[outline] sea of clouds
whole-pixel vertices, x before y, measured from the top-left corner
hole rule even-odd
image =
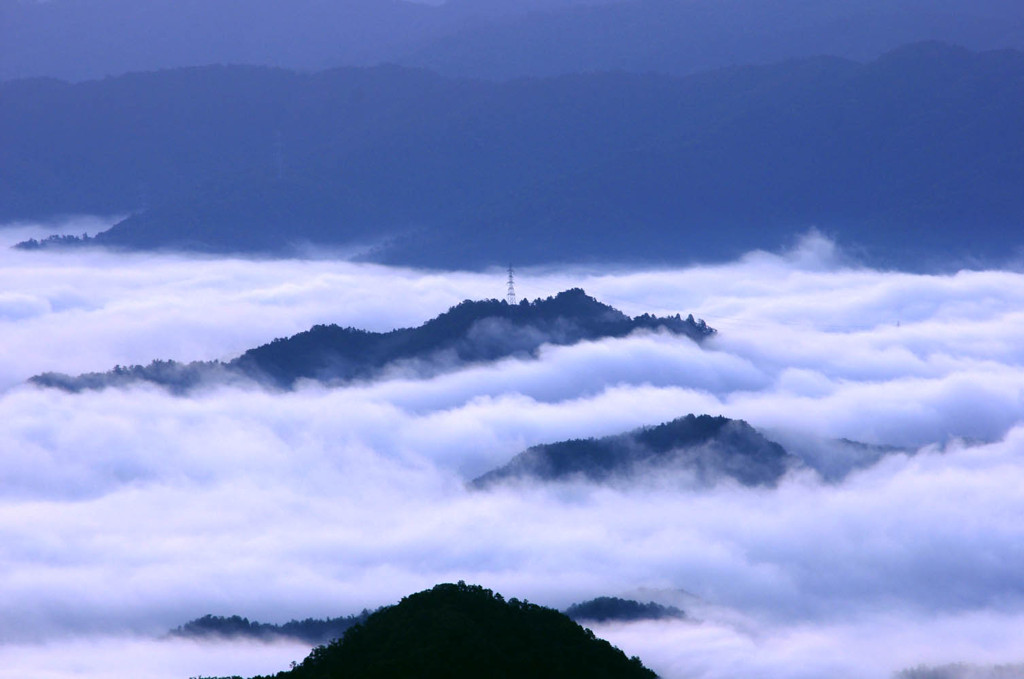
[[[378,381],[333,388],[308,383],[289,393],[215,384],[182,398],[150,386],[71,394],[24,384],[43,370],[77,373],[160,359],[230,359],[248,348],[328,322],[380,331],[419,324],[466,298],[504,297],[505,273],[420,271],[325,259],[267,260],[78,251],[28,252],[8,249],[18,239],[52,232],[52,225],[0,228],[0,677],[180,677],[278,671],[309,652],[303,645],[162,639],[168,629],[209,612],[273,622],[356,613],[443,581],[463,580],[558,609],[593,596],[637,594],[687,607],[694,620],[595,626],[595,630],[666,677],[872,678],[923,666],[921,677],[989,677],[1024,658],[1024,275],[1012,270],[972,270],[930,275],[862,268],[817,233],[783,253],[756,252],[732,263],[674,269],[524,269],[517,273],[517,293],[532,300],[574,286],[630,314],[695,314],[720,331],[702,346],[658,332],[541,351],[538,360],[510,359],[424,377],[400,368]],[[471,493],[464,483],[536,443],[616,433],[692,413],[743,418],[809,461],[772,490],[722,483],[701,490],[660,477],[605,488],[583,484],[518,485]],[[868,466],[833,441],[843,438],[897,449]],[[96,229],[70,221],[71,233]],[[840,470],[826,480],[815,469]]]

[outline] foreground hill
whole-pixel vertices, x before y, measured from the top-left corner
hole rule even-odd
[[[630,658],[559,612],[515,599],[505,600],[493,591],[461,583],[441,585],[403,598],[399,604],[379,610],[362,623],[349,629],[341,639],[317,648],[296,668],[274,675],[280,679],[324,679],[331,677],[362,679],[413,677],[420,679],[457,679],[464,678],[515,679],[530,677],[537,679],[649,679],[657,676],[636,658]]]
[[[394,67],[334,70],[311,75],[253,67],[213,67],[138,74],[72,85],[49,80],[0,82],[0,175],[0,220],[50,218],[62,214],[130,214],[88,242],[117,248],[294,253],[307,247],[362,247],[366,258],[387,262],[463,268],[513,260],[519,263],[598,260],[681,262],[730,257],[757,247],[775,248],[814,225],[881,263],[918,268],[930,258],[1007,257],[1024,244],[1024,125],[1024,54],[1015,51],[977,52],[928,42],[902,48],[866,64],[821,57],[757,67],[731,68],[684,77],[606,73],[496,83],[446,78],[424,71]]]
[[[429,375],[470,363],[491,361],[510,356],[531,356],[544,344],[568,345],[587,340],[622,337],[638,330],[662,330],[699,342],[716,332],[700,319],[643,315],[633,318],[590,297],[579,288],[565,291],[553,297],[511,305],[503,300],[465,301],[416,328],[405,328],[383,333],[320,324],[307,331],[257,347],[228,362],[195,362],[155,361],[146,366],[117,367],[111,371],[73,376],[48,372],[30,379],[37,385],[75,391],[127,385],[142,382],[155,383],[180,392],[208,382],[251,379],[280,388],[292,388],[300,378],[332,383],[377,377],[388,369],[416,375]]]
[[[691,414],[657,426],[637,429],[627,433],[595,439],[577,439],[535,446],[516,456],[506,465],[481,476],[471,482],[471,486],[482,489],[504,482],[522,479],[549,481],[581,479],[599,482],[671,471],[692,474],[699,484],[711,484],[724,477],[731,478],[749,486],[761,485],[774,486],[787,470],[799,463],[797,458],[788,454],[781,446],[767,439],[744,421],[706,415],[695,416]]]

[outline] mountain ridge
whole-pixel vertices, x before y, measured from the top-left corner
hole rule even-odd
[[[702,320],[680,316],[658,317],[645,314],[633,318],[587,295],[581,288],[570,289],[551,297],[510,305],[504,300],[464,301],[416,328],[402,328],[382,333],[322,324],[287,338],[280,338],[247,351],[231,361],[182,362],[157,360],[146,366],[117,367],[105,373],[88,373],[76,376],[45,372],[28,380],[37,386],[76,391],[151,382],[181,394],[209,382],[249,380],[284,389],[293,388],[299,380],[306,379],[335,384],[378,377],[387,369],[415,361],[415,369],[428,375],[456,366],[493,361],[510,356],[533,356],[543,344],[573,344],[583,341],[625,336],[638,330],[665,331],[698,342],[717,333]]]
[[[451,75],[494,79],[553,76],[566,73],[607,71],[652,72],[680,75],[729,66],[763,64],[824,54],[855,60],[871,60],[905,43],[936,40],[976,49],[1023,48],[1020,38],[1024,33],[1024,12],[1005,0],[922,2],[911,0],[861,0],[855,3],[832,0],[809,2],[764,2],[760,0],[637,0],[588,6],[569,6],[552,12],[527,14],[462,30],[429,42],[398,61]]]
[[[472,480],[468,486],[480,491],[511,481],[532,480],[547,482],[582,480],[599,483],[642,477],[652,472],[662,475],[672,472],[691,473],[698,484],[712,485],[725,476],[744,485],[774,487],[786,472],[803,464],[778,444],[769,440],[744,421],[718,416],[690,414],[659,425],[638,428],[625,433],[598,438],[576,439],[534,446],[515,456],[506,464]]]
[[[727,69],[684,77],[608,73],[494,83],[450,78],[398,67],[344,69],[312,75],[224,67],[142,75],[74,85],[34,82],[0,83],[0,132],[6,140],[0,166],[12,180],[0,185],[0,220],[43,218],[61,213],[130,214],[128,218],[86,242],[107,247],[291,254],[309,249],[363,246],[365,260],[445,268],[476,268],[511,259],[523,263],[609,261],[679,264],[731,258],[755,248],[778,249],[813,226],[864,253],[871,264],[917,268],[935,259],[1006,258],[1024,246],[1017,227],[1024,218],[1024,130],[1024,54],[1015,51],[981,52],[928,43],[902,48],[865,64],[825,57]]]
[[[0,27],[6,48],[0,52],[0,79],[46,76],[82,81],[135,71],[221,63],[239,63],[307,70],[396,62],[429,67],[449,75],[497,79],[607,70],[653,71],[680,74],[735,64],[761,63],[826,53],[853,59],[869,59],[906,42],[937,39],[977,49],[1024,48],[1024,20],[1018,4],[1005,0],[860,0],[856,3],[822,0],[811,3],[792,0],[635,0],[629,2],[564,0],[449,0],[443,3],[385,2],[354,0],[320,3],[310,0],[206,0],[149,0],[142,9],[130,0],[50,0],[44,3],[0,0]]]

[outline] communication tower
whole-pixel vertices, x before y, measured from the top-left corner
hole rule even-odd
[[[514,270],[510,263],[508,270],[507,292],[506,300],[509,305],[516,305],[516,295],[514,285]]]

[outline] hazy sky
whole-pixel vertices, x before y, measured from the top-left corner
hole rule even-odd
[[[237,614],[267,622],[355,613],[443,581],[464,580],[556,608],[593,596],[637,593],[682,604],[704,621],[598,627],[610,639],[666,677],[881,677],[918,664],[1021,662],[1024,615],[1024,462],[1024,275],[1010,271],[971,271],[933,277],[862,269],[813,233],[786,254],[754,253],[727,265],[656,271],[521,270],[516,280],[519,297],[536,298],[576,285],[629,313],[693,313],[721,331],[703,347],[659,333],[543,350],[537,361],[512,359],[424,379],[398,372],[380,381],[334,389],[308,384],[287,395],[225,385],[182,398],[148,387],[71,395],[22,385],[25,378],[45,370],[76,372],[165,358],[229,358],[249,347],[326,322],[380,330],[420,323],[465,298],[503,297],[505,272],[440,274],[331,261],[204,259],[92,252],[26,253],[7,249],[8,243],[52,228],[0,229],[0,439],[4,442],[0,495],[0,677],[186,676],[276,671],[306,653],[302,645],[257,646],[160,641],[153,636],[201,614]],[[828,451],[833,437],[907,447],[916,454],[895,454],[836,483],[825,483],[809,469],[790,475],[775,489],[749,489],[726,483],[700,490],[669,477],[609,488],[575,484],[509,487],[471,494],[462,484],[534,443],[614,433],[692,412],[741,418],[802,450]],[[76,222],[71,232],[96,229]]]

